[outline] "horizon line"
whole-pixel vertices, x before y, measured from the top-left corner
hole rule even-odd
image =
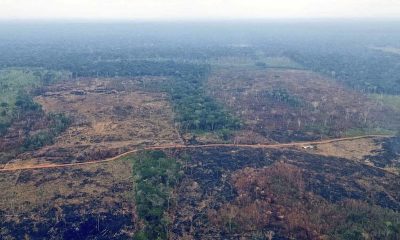
[[[0,22],[68,22],[74,22],[78,23],[85,22],[128,22],[158,22],[156,23],[163,22],[277,22],[282,22],[305,21],[307,22],[312,21],[375,21],[377,22],[400,21],[400,17],[261,17],[247,18],[243,17],[233,18],[223,18],[225,17],[217,18],[0,18]]]

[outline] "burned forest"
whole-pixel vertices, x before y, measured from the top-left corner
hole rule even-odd
[[[10,240],[25,239],[130,239],[141,240],[164,239],[299,239],[398,240],[400,235],[400,24],[396,22],[329,21],[281,22],[256,21],[186,22],[38,22],[29,24],[17,21],[0,23],[0,239]]]

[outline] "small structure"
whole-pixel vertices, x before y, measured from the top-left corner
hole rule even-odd
[[[72,90],[70,93],[74,95],[86,95],[86,92],[83,90]]]
[[[305,145],[301,147],[304,149],[307,150],[312,150],[316,148],[314,145]]]

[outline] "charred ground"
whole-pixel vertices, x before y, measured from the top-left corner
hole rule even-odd
[[[370,39],[371,25],[360,30],[350,25],[349,36],[343,36],[341,31],[323,32],[319,26],[277,25],[279,29],[268,24],[250,23],[246,25],[186,25],[178,27],[165,24],[158,28],[144,23],[113,26],[120,30],[105,30],[103,26],[88,24],[81,29],[75,25],[52,25],[47,28],[31,26],[31,33],[9,34],[10,28],[0,28],[0,51],[0,168],[16,171],[0,172],[0,239],[301,239],[399,239],[400,233],[399,137],[390,137],[398,132],[400,119],[399,95],[400,57],[393,51],[398,43],[398,28],[384,28],[388,32]],[[381,133],[387,135],[325,143],[313,143],[267,148],[256,144],[274,144]],[[233,146],[204,147],[207,143],[253,144],[253,147]],[[95,162],[133,150],[137,153],[112,161]],[[48,166],[53,164],[69,164],[52,168],[16,170],[20,167]],[[162,146],[166,144],[170,146],[161,151],[141,151],[148,146]],[[170,147],[175,144],[192,146],[196,148]]]

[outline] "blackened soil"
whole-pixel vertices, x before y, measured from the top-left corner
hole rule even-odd
[[[229,180],[232,173],[245,167],[258,168],[268,166],[278,161],[282,161],[294,165],[303,170],[307,190],[316,194],[333,203],[348,199],[355,199],[399,211],[400,207],[400,181],[398,176],[379,169],[337,157],[328,157],[292,150],[255,149],[245,148],[220,147],[211,148],[178,150],[172,154],[181,159],[184,167],[185,177],[176,191],[178,211],[174,212],[173,235],[177,238],[189,233],[197,239],[237,239],[227,233],[223,233],[209,224],[206,212],[213,209],[217,210],[225,203],[232,201],[238,195]],[[279,233],[279,229],[275,229],[272,225],[270,229],[261,229],[265,232],[269,230]],[[283,236],[274,235],[279,238]]]
[[[372,156],[368,156],[366,157],[369,161],[373,162],[375,166],[382,167],[391,167],[400,168],[400,136],[396,136],[398,137],[388,138],[383,140],[382,147],[381,149],[376,151],[376,155]]]

